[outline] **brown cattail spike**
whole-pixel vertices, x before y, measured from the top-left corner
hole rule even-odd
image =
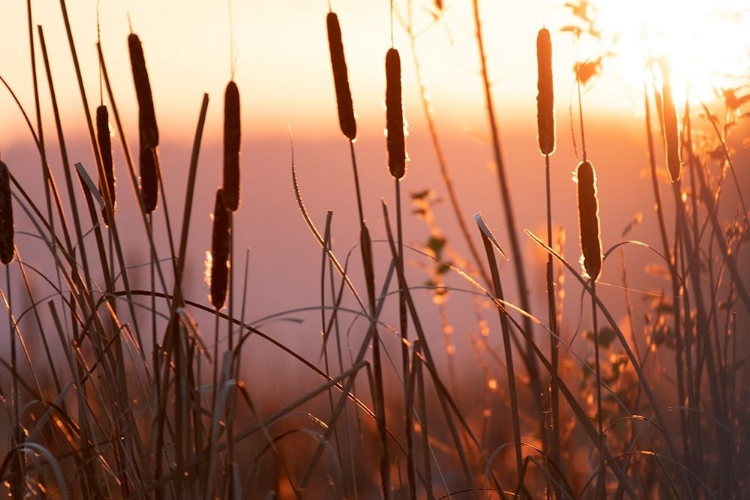
[[[233,212],[238,209],[240,196],[240,167],[239,162],[241,138],[240,105],[240,97],[238,87],[234,81],[230,81],[226,88],[224,106],[224,145],[223,188],[224,204],[226,209]]]
[[[592,281],[596,281],[600,274],[602,262],[602,248],[600,236],[600,226],[595,169],[589,161],[583,161],[578,165],[576,174],[578,187],[578,203],[580,242],[583,258],[583,268]]]
[[[330,55],[333,72],[340,126],[343,133],[349,140],[353,141],[356,139],[357,131],[352,99],[349,85],[347,67],[344,52],[340,27],[337,15],[330,11],[327,15],[327,27]]]
[[[14,225],[10,186],[10,175],[8,167],[4,162],[0,161],[0,262],[3,264],[8,264],[12,261],[14,254]]]
[[[679,123],[673,98],[669,70],[664,64],[662,74],[663,78],[662,97],[662,110],[664,137],[666,152],[666,159],[671,181],[676,182],[680,179],[682,170],[681,151],[679,128]]]
[[[388,164],[391,175],[397,179],[403,178],[406,172],[406,161],[405,138],[402,99],[401,72],[401,64],[399,52],[391,47],[386,53],[386,123]]]
[[[158,149],[154,147],[141,147],[140,154],[140,171],[141,191],[143,198],[145,212],[149,214],[153,212],[157,206],[159,169]]]
[[[131,66],[139,109],[141,133],[143,141],[141,147],[148,147],[155,148],[159,143],[159,135],[157,126],[150,83],[145,61],[144,55],[141,43],[137,35],[131,33],[128,38],[128,43],[131,62]]]
[[[550,33],[545,27],[538,32],[537,43],[538,77],[537,113],[539,149],[543,155],[551,155],[555,149],[554,91],[553,86],[552,61],[552,51]]]
[[[230,224],[229,219],[231,214],[224,205],[224,197],[223,189],[219,188],[216,193],[213,221],[211,254],[210,281],[210,300],[213,306],[218,310],[222,308],[225,302],[228,288],[228,266],[230,246]]]
[[[104,190],[106,189],[112,206],[112,213],[114,216],[116,199],[115,186],[116,182],[114,172],[111,139],[108,116],[107,106],[99,105],[96,111],[97,141],[101,156],[103,169],[105,178],[99,180],[99,187],[103,197]],[[106,208],[102,208],[102,214],[105,225],[109,226],[109,220]]]

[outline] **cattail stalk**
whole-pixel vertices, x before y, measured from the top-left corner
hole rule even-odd
[[[213,221],[211,255],[210,280],[210,299],[213,306],[218,310],[222,308],[226,300],[228,285],[228,270],[230,234],[230,213],[226,208],[224,204],[224,196],[223,189],[219,188],[216,193],[215,204],[213,215]]]
[[[543,28],[538,31],[537,41],[538,86],[537,107],[538,142],[541,154],[545,157],[547,238],[547,244],[552,248],[552,220],[551,201],[550,156],[555,150],[554,92],[552,66],[552,49],[549,29]],[[550,335],[550,348],[551,376],[549,388],[549,397],[545,399],[548,415],[545,425],[547,432],[545,440],[547,453],[554,464],[558,467],[562,467],[560,453],[559,374],[559,348],[557,340],[558,329],[557,312],[555,297],[554,267],[552,254],[548,254],[546,269],[548,312],[550,330],[554,335]],[[559,498],[559,491],[555,490],[554,498]]]
[[[128,43],[131,62],[131,66],[138,105],[139,109],[139,124],[141,128],[142,140],[142,147],[156,147],[159,143],[159,136],[149,78],[142,47],[139,37],[132,32],[128,37]]]
[[[4,162],[0,161],[0,262],[7,265],[12,261],[14,254],[14,225],[10,186],[10,175],[8,167]]]
[[[339,119],[340,126],[343,134],[351,141],[356,140],[357,130],[352,98],[349,85],[347,67],[343,47],[341,31],[337,15],[330,11],[327,15],[327,27],[330,55],[334,79]]]
[[[139,161],[140,170],[141,192],[143,199],[145,213],[150,214],[154,211],[157,205],[158,197],[158,181],[159,175],[158,171],[159,167],[158,153],[158,149],[154,147],[141,147]]]
[[[600,236],[600,225],[597,196],[596,175],[593,164],[586,159],[577,166],[578,203],[580,242],[583,258],[583,266],[586,273],[592,281],[596,281],[600,274],[602,262],[602,248]]]
[[[542,28],[539,32],[537,38],[538,84],[537,109],[538,139],[540,151],[544,155],[551,155],[555,149],[554,92],[553,85],[552,62],[552,50],[549,30]]]
[[[239,163],[241,140],[240,99],[238,87],[234,81],[230,81],[225,90],[224,113],[224,154],[223,177],[223,188],[224,204],[227,210],[234,212],[238,209],[240,197],[240,168]]]
[[[159,135],[156,121],[151,88],[142,47],[139,37],[132,32],[128,37],[128,43],[133,77],[139,111],[140,163],[141,187],[145,212],[149,214],[154,211],[157,205],[159,172],[158,153]]]
[[[402,98],[401,71],[401,64],[399,52],[396,48],[391,48],[387,51],[385,64],[386,68],[386,121],[388,164],[391,175],[396,179],[402,179],[406,172],[406,157],[404,124]]]
[[[106,189],[110,200],[113,217],[115,213],[116,199],[114,168],[111,139],[109,124],[108,110],[105,105],[99,105],[96,111],[96,125],[97,141],[101,156],[104,173],[105,178],[99,180],[99,186],[103,197],[104,190]],[[105,225],[109,226],[109,218],[106,207],[102,209],[102,215]]]
[[[662,94],[662,103],[663,125],[666,154],[666,159],[671,181],[676,182],[680,179],[682,167],[680,138],[679,129],[679,123],[673,98],[672,87],[670,81],[670,74],[666,65],[663,65],[662,75],[663,79]]]

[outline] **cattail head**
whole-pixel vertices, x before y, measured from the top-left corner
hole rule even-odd
[[[149,214],[153,212],[157,206],[158,194],[159,163],[158,154],[158,148],[154,147],[144,147],[142,146],[140,150],[140,173],[141,191],[143,199],[145,212]]]
[[[662,66],[662,111],[664,138],[666,153],[666,160],[670,176],[672,183],[676,182],[680,179],[682,167],[680,138],[678,118],[673,98],[672,89],[669,70],[665,63]]]
[[[96,113],[97,141],[100,152],[104,174],[104,179],[99,179],[99,187],[103,194],[106,188],[112,208],[112,213],[114,216],[116,199],[115,186],[116,182],[114,172],[111,139],[108,116],[107,106],[101,105],[97,107]],[[105,225],[109,225],[109,219],[106,208],[102,208],[102,215]]]
[[[225,302],[228,288],[228,278],[230,243],[230,221],[231,213],[224,205],[225,196],[221,187],[216,192],[213,220],[211,251],[209,255],[208,279],[210,290],[210,300],[213,306],[218,310],[222,308]]]
[[[240,97],[238,87],[234,81],[230,81],[226,88],[224,106],[224,145],[223,188],[224,204],[227,209],[233,212],[238,209],[240,197],[240,167],[239,162],[241,138],[240,105]]]
[[[555,133],[554,100],[552,65],[552,51],[550,33],[545,27],[538,32],[537,43],[538,77],[537,113],[539,149],[543,155],[551,155],[555,149]]]
[[[142,147],[150,147],[155,148],[159,143],[159,135],[156,121],[153,101],[150,83],[141,42],[136,34],[131,33],[128,38],[128,43],[131,62],[131,67],[139,110],[141,133]]]
[[[405,138],[402,98],[401,73],[401,65],[399,52],[395,48],[391,48],[387,51],[385,64],[386,68],[386,125],[388,160],[389,169],[392,176],[397,179],[403,178],[406,172],[406,161]]]
[[[595,169],[587,159],[579,164],[576,171],[577,183],[580,242],[582,253],[583,268],[592,281],[596,281],[600,274],[602,262],[602,248],[600,236],[600,226]]]
[[[7,265],[12,261],[14,254],[14,225],[10,186],[10,175],[8,167],[4,162],[0,161],[0,262]]]
[[[355,141],[357,133],[356,121],[353,106],[352,98],[349,85],[347,67],[344,52],[341,31],[337,15],[330,11],[327,15],[327,27],[330,55],[333,72],[340,126],[343,133],[349,140]]]

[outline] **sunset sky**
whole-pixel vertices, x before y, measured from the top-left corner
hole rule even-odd
[[[233,46],[236,59],[236,79],[242,92],[247,129],[257,135],[285,135],[288,124],[297,133],[328,133],[331,127],[321,127],[335,118],[324,18],[328,3],[287,0],[272,2],[130,1],[123,2],[91,1],[69,2],[67,6],[90,103],[99,99],[96,51],[98,4],[102,44],[119,105],[130,119],[135,111],[126,41],[131,26],[143,42],[155,97],[158,118],[167,136],[191,131],[203,91],[218,100],[230,76]],[[681,2],[666,0],[647,2],[601,2],[597,17],[601,40],[586,37],[577,45],[572,34],[561,29],[572,24],[583,25],[562,2],[536,0],[527,2],[480,2],[488,60],[499,116],[533,122],[536,90],[535,36],[544,24],[552,30],[558,114],[567,114],[574,94],[574,60],[591,61],[604,53],[617,54],[605,60],[604,78],[586,88],[585,107],[600,114],[614,110],[629,113],[640,108],[643,54],[666,55],[674,60],[678,80],[688,79],[703,99],[711,98],[711,87],[728,86],[732,80],[716,81],[748,61],[750,14],[741,8],[742,1],[698,2],[675,9]],[[471,2],[416,1],[411,8],[403,1],[395,3],[394,43],[404,59],[405,108],[410,123],[422,118],[406,25],[409,19],[420,34],[416,42],[417,55],[436,111],[468,126],[484,125]],[[390,42],[389,3],[383,0],[372,2],[335,2],[331,5],[340,17],[356,110],[362,123],[382,123],[383,59]],[[13,49],[2,54],[2,74],[28,109],[32,109],[26,7],[23,1],[2,6],[4,23],[0,43]],[[73,114],[81,109],[58,1],[34,2],[34,24],[43,26],[63,110]],[[15,138],[18,131],[5,118],[3,136]],[[437,4],[444,4],[438,20],[434,22]]]
[[[165,171],[180,172],[171,178],[182,184],[203,93],[211,98],[194,214],[195,278],[199,280],[214,192],[219,176],[223,92],[232,68],[231,46],[236,51],[236,80],[241,91],[243,127],[243,225],[237,230],[238,248],[251,248],[254,271],[268,283],[267,291],[252,290],[260,300],[273,301],[274,292],[292,294],[298,275],[269,270],[268,262],[285,262],[286,271],[299,267],[317,279],[319,254],[299,215],[291,186],[289,132],[293,133],[302,191],[314,219],[322,225],[326,210],[335,210],[342,250],[354,244],[353,194],[348,148],[339,131],[325,26],[326,1],[209,2],[205,0],[98,2],[102,47],[131,149],[137,147],[137,114],[126,40],[131,28],[141,38],[152,84]],[[642,119],[643,54],[676,56],[677,80],[691,82],[701,99],[711,99],[724,88],[747,83],[750,37],[750,13],[734,0],[718,2],[614,2],[620,9],[602,4],[602,39],[584,38],[578,45],[566,26],[579,24],[563,1],[480,2],[489,69],[504,149],[520,211],[520,226],[541,234],[544,222],[542,160],[536,145],[536,35],[543,25],[552,31],[558,146],[553,161],[555,223],[567,229],[567,255],[577,255],[577,236],[573,171],[581,156],[578,127],[578,107],[573,69],[576,59],[589,62],[606,53],[602,74],[585,85],[582,94],[590,157],[599,169],[605,248],[614,244],[625,226],[639,213],[645,213],[642,232],[634,237],[648,239],[653,229],[652,201],[642,199],[646,153]],[[490,148],[470,1],[414,1],[412,20],[417,37],[416,55],[422,68],[430,100],[467,217],[481,210],[503,239],[504,230]],[[384,56],[390,45],[389,2],[381,1],[331,1],[341,23],[352,92],[360,131],[357,146],[367,193],[366,210],[376,237],[383,237],[379,198],[392,202],[392,182],[385,169]],[[404,184],[406,193],[431,187],[445,196],[425,125],[406,24],[409,17],[407,2],[397,1],[393,39],[403,58],[404,107],[409,127],[408,148],[411,164]],[[93,172],[91,152],[87,150],[83,114],[58,1],[34,2],[33,22],[43,27],[67,138],[76,146],[74,158]],[[25,2],[4,2],[0,10],[0,72],[34,120]],[[67,5],[90,107],[99,105],[99,73],[96,55],[97,1],[69,1]],[[9,94],[0,92],[0,150],[17,162],[36,158],[28,130]],[[54,144],[48,89],[35,30],[38,69],[47,139]],[[414,242],[423,241],[424,224],[409,217]],[[445,206],[437,209],[448,232],[455,229],[451,214]],[[183,185],[174,187],[174,211],[181,209]],[[128,190],[119,200],[121,211],[134,203]],[[122,149],[115,140],[115,161],[122,165]],[[120,186],[130,185],[124,173],[120,173]],[[23,173],[36,183],[39,173]],[[733,78],[732,67],[745,79]],[[435,4],[444,4],[438,17]],[[640,42],[649,35],[648,48]]]

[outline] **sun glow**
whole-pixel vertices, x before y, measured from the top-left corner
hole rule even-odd
[[[587,35],[603,49],[602,58],[626,80],[640,86],[656,62],[665,62],[669,65],[676,103],[688,98],[692,104],[711,101],[723,95],[724,91],[747,85],[750,71],[750,11],[745,0],[693,1],[675,0],[633,0],[623,1],[601,0],[580,0],[577,4],[567,3],[579,21],[583,37]]]

